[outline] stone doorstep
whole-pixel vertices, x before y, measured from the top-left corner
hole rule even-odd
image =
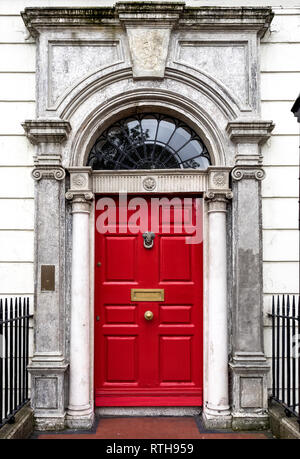
[[[32,409],[28,403],[18,411],[15,415],[15,424],[5,424],[0,430],[0,440],[5,439],[26,439],[30,437],[34,429],[34,417]]]
[[[294,417],[287,417],[283,408],[279,404],[275,402],[271,402],[269,409],[270,427],[274,436],[280,439],[300,439],[300,432],[299,425],[297,421]]]
[[[63,432],[35,432],[31,439],[89,439],[124,440],[133,439],[137,440],[141,439],[145,440],[150,439],[167,439],[180,440],[187,439],[191,440],[212,439],[272,439],[271,433],[266,431],[262,432],[252,431],[235,432],[230,429],[226,430],[207,430],[201,421],[200,416],[188,416],[172,417],[168,416],[164,417],[150,417],[136,416],[134,417],[99,417],[97,418],[91,431],[78,431],[67,429]]]

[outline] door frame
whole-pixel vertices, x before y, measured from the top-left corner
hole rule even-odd
[[[211,259],[219,256],[217,252],[209,250],[209,241],[212,236],[218,238],[218,232],[226,235],[226,218],[218,221],[219,215],[226,215],[227,204],[232,196],[229,181],[232,168],[219,166],[211,166],[205,170],[158,170],[110,171],[94,171],[89,167],[72,167],[68,169],[70,176],[70,188],[67,194],[67,199],[73,199],[77,196],[83,196],[91,202],[95,194],[100,195],[116,194],[120,191],[137,194],[192,194],[204,197],[203,208],[203,236],[204,240],[203,251],[203,390],[203,409],[207,416],[215,416],[215,410],[223,418],[230,415],[228,400],[228,359],[227,346],[228,342],[227,299],[226,242],[221,251],[223,258],[216,260]],[[214,320],[210,319],[213,313],[208,313],[214,302],[214,286],[210,269],[211,264],[222,266],[223,281],[221,283],[224,292],[222,305],[223,323],[224,324],[222,334],[226,352],[217,356],[216,363],[211,369],[211,359],[208,350],[211,344],[218,348],[217,339],[213,344]],[[90,398],[91,410],[94,403],[94,283],[95,218],[94,205],[89,205],[89,236],[90,243],[89,252],[89,271],[90,284],[88,301],[90,306],[89,318],[90,336],[89,350],[90,386]],[[224,404],[215,409],[213,400],[220,396],[220,391],[224,393]],[[214,372],[218,372],[218,378],[221,382],[216,395],[214,390],[215,380]]]

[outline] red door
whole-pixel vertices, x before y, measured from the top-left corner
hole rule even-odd
[[[101,234],[96,229],[95,238],[95,398],[96,406],[202,406],[202,334],[203,326],[202,309],[203,283],[202,278],[203,266],[202,243],[187,245],[185,233],[179,233],[176,225],[178,213],[171,207],[170,229],[162,228],[165,216],[161,209],[159,215],[159,224],[152,248],[145,248],[142,232],[134,234],[127,230],[123,216],[119,217],[119,198],[113,198],[117,209],[116,214],[117,232]],[[191,198],[190,215],[194,223],[196,200]],[[147,320],[144,315],[148,310],[153,314],[152,320]],[[150,230],[151,214],[149,204],[148,209],[148,222]],[[102,211],[96,210],[96,223],[98,218]],[[147,289],[156,289],[150,294]],[[128,211],[128,219],[133,212]],[[197,199],[197,206],[202,200]]]

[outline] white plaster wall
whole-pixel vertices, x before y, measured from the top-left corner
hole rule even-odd
[[[300,62],[298,58],[300,50],[300,8],[296,9],[283,8],[274,10],[276,14],[271,26],[271,31],[267,33],[263,40],[261,58],[261,83],[262,117],[266,119],[272,118],[276,124],[271,138],[263,149],[266,178],[262,183],[263,235],[263,253],[264,295],[265,351],[270,363],[271,351],[271,322],[267,315],[271,308],[272,294],[295,294],[299,292],[299,243],[298,222],[298,171],[299,125],[290,110],[295,99],[298,95],[300,90]],[[269,376],[269,386],[272,380]]]
[[[263,149],[266,178],[262,183],[264,282],[265,346],[268,358],[270,356],[270,323],[266,313],[270,311],[271,294],[286,293],[298,293],[298,247],[297,216],[298,212],[297,195],[298,177],[297,166],[298,162],[299,126],[289,110],[300,89],[300,11],[299,0],[200,0],[187,0],[186,4],[194,6],[273,6],[276,15],[271,26],[271,32],[267,33],[263,40],[261,56],[261,78],[262,118],[273,119],[276,125],[273,135]],[[109,0],[1,0],[0,7],[0,207],[0,295],[29,295],[32,300],[33,290],[33,182],[30,176],[34,147],[27,141],[20,123],[26,119],[35,117],[35,45],[28,33],[19,14],[27,6],[110,6],[116,2]]]
[[[33,162],[34,147],[29,143],[20,124],[26,118],[31,118],[35,116],[35,45],[32,39],[27,39],[28,33],[19,14],[24,5],[15,11],[16,2],[2,1],[0,5],[0,131],[0,297],[29,296],[31,312],[33,312],[33,281],[34,205],[33,197],[34,189],[30,174]],[[30,355],[33,355],[33,331],[31,320],[30,341]]]

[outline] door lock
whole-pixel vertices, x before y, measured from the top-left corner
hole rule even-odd
[[[155,235],[153,232],[146,231],[148,232],[143,233],[144,243],[144,247],[147,249],[151,249],[153,247]]]

